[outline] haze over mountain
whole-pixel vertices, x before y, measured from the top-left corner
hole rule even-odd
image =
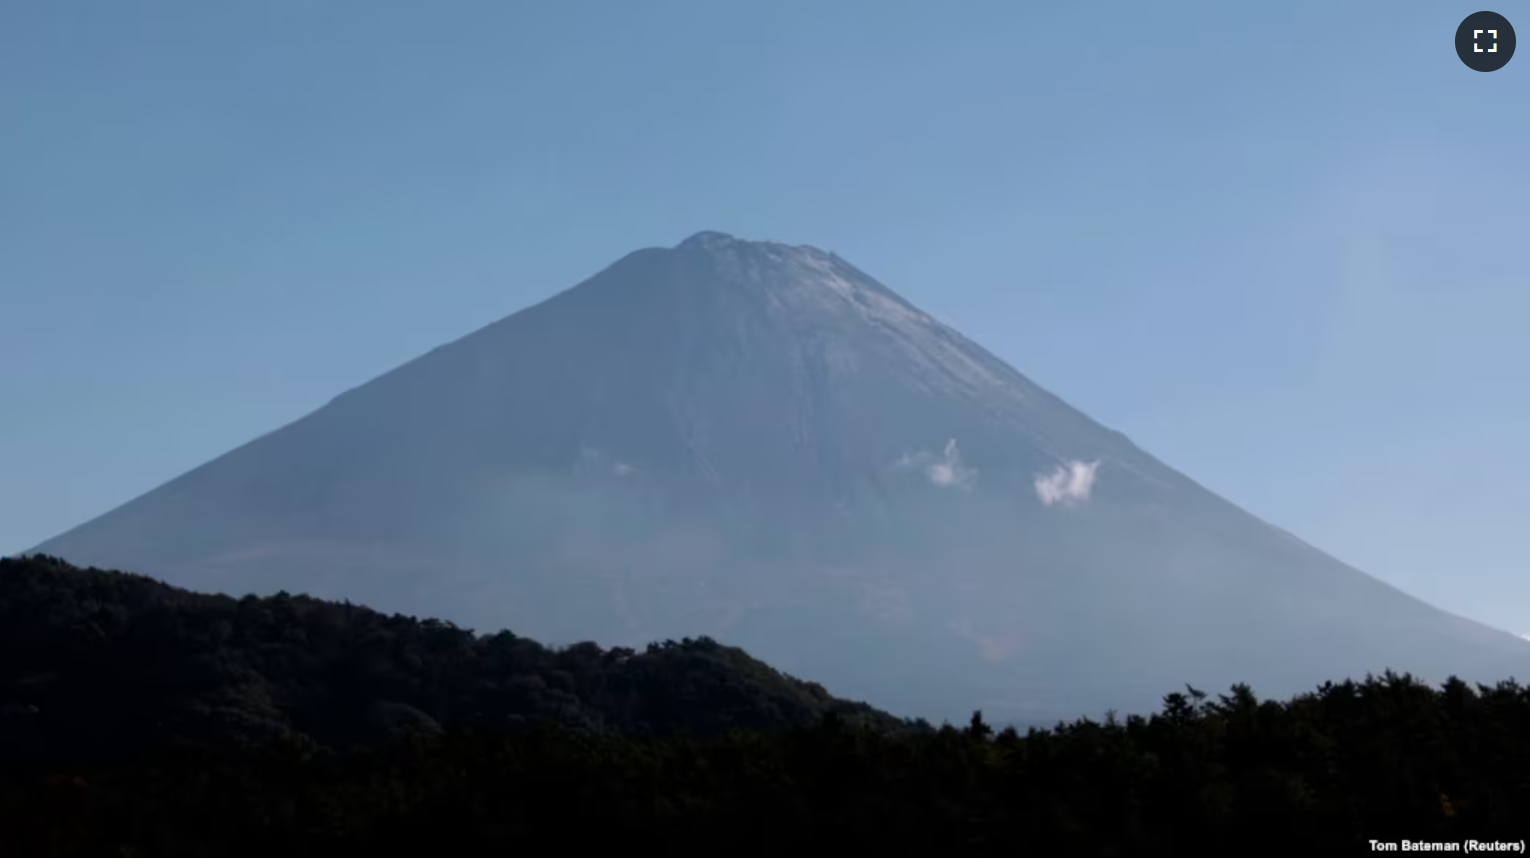
[[[900,714],[957,719],[979,706],[996,718],[1045,719],[1110,708],[1141,710],[1181,683],[1214,688],[1245,680],[1263,695],[1288,695],[1325,680],[1390,668],[1489,681],[1530,673],[1530,642],[1432,608],[1243,512],[1054,396],[831,252],[702,232],[671,249],[638,250],[574,288],[440,348],[339,397],[326,406],[38,547],[74,562],[134,570],[197,590],[302,592],[550,640],[626,645],[705,634],[742,646],[773,665]]]

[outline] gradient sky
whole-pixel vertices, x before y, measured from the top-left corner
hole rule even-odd
[[[0,6],[0,553],[21,551],[322,404],[339,392],[581,280],[626,252],[710,229],[830,248],[1211,489],[1351,563],[1443,607],[1516,632],[1530,631],[1530,159],[1530,55],[1491,75],[1468,71],[1453,54],[1453,31],[1475,2],[1106,3],[662,0],[217,2],[12,0]],[[1529,34],[1530,6],[1504,11]]]

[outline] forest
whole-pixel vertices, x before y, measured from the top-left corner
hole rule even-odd
[[[1402,674],[1337,680],[1289,700],[1260,700],[1251,689],[1169,691],[1157,713],[1086,717],[1046,729],[995,729],[978,713],[960,727],[901,719],[776,671],[740,650],[705,638],[655,643],[640,651],[583,644],[553,649],[506,631],[482,636],[454,626],[287,594],[238,598],[189,593],[138,575],[74,567],[54,557],[0,559],[0,851],[7,855],[590,855],[594,853],[984,855],[1371,855],[1370,841],[1505,841],[1520,845],[1530,829],[1530,691],[1509,679],[1490,687],[1450,680],[1434,687]]]

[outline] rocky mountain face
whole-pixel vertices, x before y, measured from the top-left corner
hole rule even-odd
[[[556,641],[594,639],[611,646],[706,634],[742,646],[774,665],[900,714],[956,719],[980,707],[994,719],[1043,720],[1115,708],[1141,711],[1184,683],[1216,689],[1243,680],[1265,695],[1292,694],[1324,680],[1388,669],[1488,681],[1530,674],[1530,643],[1430,607],[1252,517],[1093,421],[833,253],[702,232],[673,248],[636,251],[578,286],[423,356],[38,548],[74,562],[135,570],[193,589],[269,593],[284,589]]]

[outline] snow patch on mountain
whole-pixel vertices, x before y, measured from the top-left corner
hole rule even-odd
[[[867,327],[881,335],[884,349],[917,369],[915,383],[923,389],[977,400],[997,395],[1013,397],[1025,388],[1025,381],[974,355],[975,349],[959,332],[914,306],[839,257],[812,246],[740,240],[722,233],[702,232],[680,243],[676,250],[705,254],[723,280],[758,292],[773,312],[792,320],[808,320],[815,325],[835,319],[846,330],[862,330]]]

